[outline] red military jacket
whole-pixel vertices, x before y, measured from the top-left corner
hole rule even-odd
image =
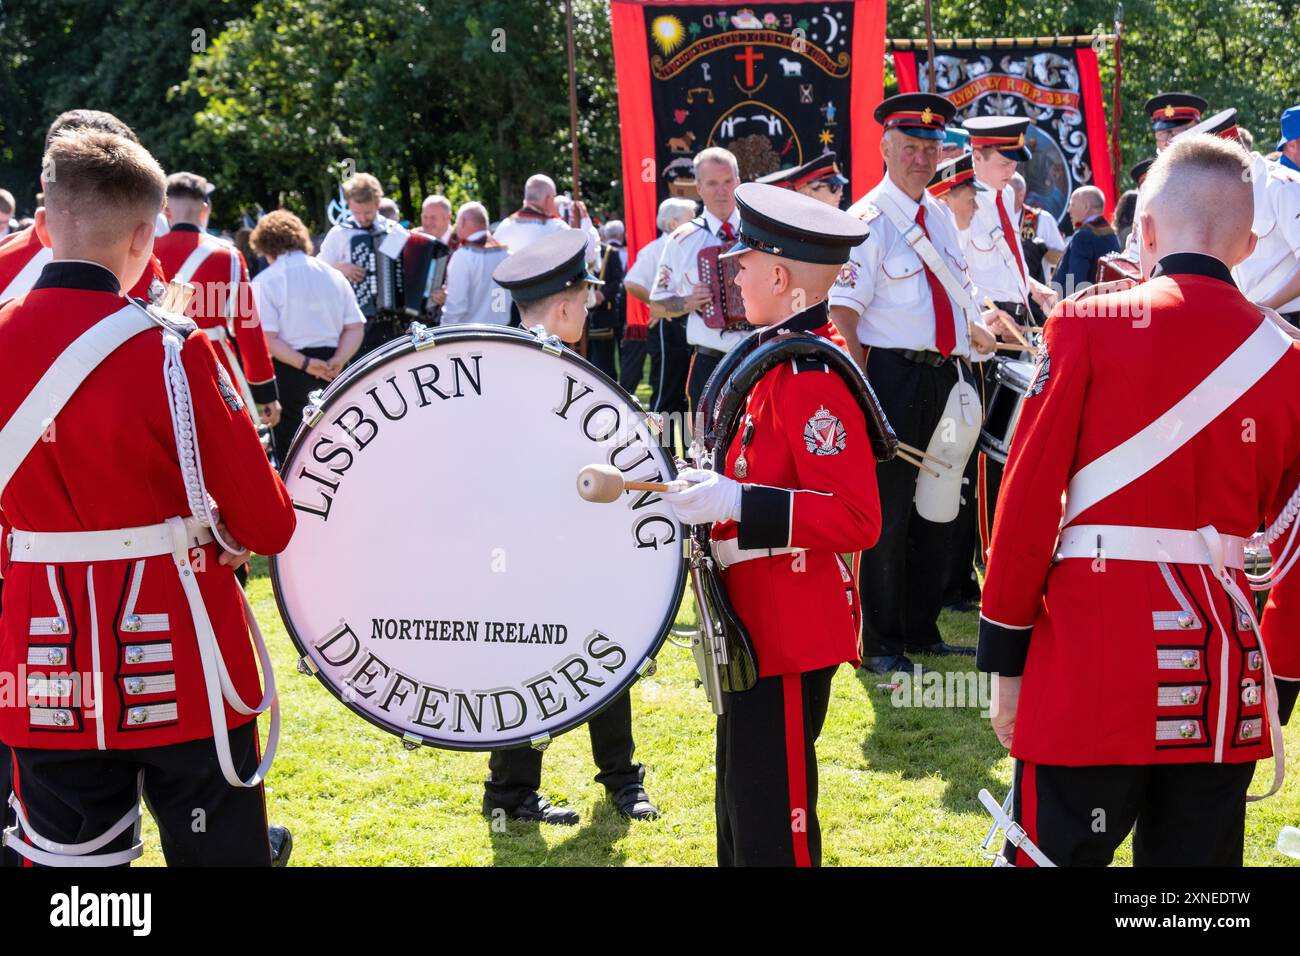
[[[839,375],[821,363],[799,360],[781,365],[766,374],[748,394],[746,414],[727,452],[724,474],[744,483],[740,521],[716,524],[711,532],[715,542],[734,538],[741,549],[796,547],[806,551],[751,559],[728,567],[722,574],[729,597],[754,642],[761,677],[806,672],[850,661],[860,663],[860,617],[853,574],[841,555],[873,547],[879,535],[881,518],[874,460],[863,413]],[[758,333],[764,340],[788,332],[809,331],[826,338],[832,332],[824,302]],[[744,455],[743,473],[736,463]]]
[[[1061,302],[1047,322],[1044,348],[1018,423],[999,497],[982,604],[978,663],[983,670],[1023,676],[1011,755],[1033,762],[1058,765],[1145,764],[1253,761],[1270,755],[1262,661],[1250,623],[1238,616],[1210,568],[1194,564],[1068,558],[1053,563],[1064,491],[1074,473],[1158,420],[1242,344],[1263,321],[1260,311],[1238,291],[1225,264],[1208,256],[1181,253],[1162,259],[1151,280],[1130,290]],[[1263,378],[1201,431],[1145,474],[1083,511],[1070,525],[1118,525],[1189,530],[1213,525],[1220,533],[1248,537],[1277,516],[1300,480],[1300,347],[1291,347]],[[1266,647],[1278,678],[1300,678],[1300,618],[1296,609],[1299,580],[1293,574],[1276,587],[1262,621]]]
[[[140,559],[49,565],[13,561],[6,547],[0,638],[0,675],[20,675],[18,691],[44,687],[0,707],[0,740],[11,746],[47,749],[124,749],[159,746],[213,735],[191,614],[171,554]],[[130,338],[87,377],[16,471],[0,498],[0,526],[34,532],[99,531],[155,524],[189,513],[163,375],[163,330],[151,329]],[[255,551],[272,554],[285,548],[296,523],[290,499],[265,457],[258,436],[233,389],[219,378],[219,366],[207,337],[194,330],[182,348],[206,486],[234,540]],[[7,422],[59,354],[94,323],[126,305],[113,275],[100,265],[83,262],[57,262],[47,266],[31,292],[0,309],[0,423]],[[231,570],[218,564],[218,546],[209,544],[190,558],[196,565],[201,593],[236,690],[253,707],[262,696],[238,583]],[[250,719],[226,707],[227,726],[236,727]],[[128,723],[127,710],[144,707],[148,718]],[[76,675],[72,694],[61,693],[68,675]]]
[[[30,290],[46,264],[53,260],[51,249],[43,244],[34,226],[12,234],[0,247],[0,303],[23,294]],[[165,291],[166,278],[156,256],[152,256],[149,264],[128,295],[153,303],[160,301]]]
[[[187,223],[177,223],[167,234],[155,240],[154,252],[168,281],[175,278],[189,260],[203,256],[200,247],[207,253],[195,268],[187,269],[186,280],[195,285],[196,293],[186,314],[213,339],[217,356],[236,383],[247,383],[252,399],[261,406],[276,401],[278,397],[272,360],[253,300],[245,260],[238,249],[201,231],[198,227]],[[233,350],[230,341],[232,335],[236,343]]]

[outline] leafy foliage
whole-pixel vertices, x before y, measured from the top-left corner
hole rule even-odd
[[[287,204],[319,228],[342,173],[354,167],[375,172],[410,217],[425,194],[441,190],[456,202],[481,197],[498,216],[517,206],[525,177],[538,169],[550,172],[562,189],[571,188],[564,4],[553,0],[173,0],[0,0],[0,179],[30,211],[45,128],[54,115],[73,106],[109,109],[131,124],[167,169],[194,168],[218,181],[216,220],[227,223],[241,210]],[[1278,118],[1300,88],[1300,65],[1288,52],[1300,45],[1296,0],[1129,0],[1126,6],[1122,122],[1125,167],[1150,154],[1152,145],[1141,103],[1153,92],[1182,88],[1202,93],[1215,108],[1234,104],[1266,152],[1276,140]],[[582,192],[594,207],[616,216],[620,207],[618,121],[607,0],[574,0]],[[934,0],[937,36],[1004,36],[1111,31],[1113,0],[1076,0],[1065,8],[1010,0]],[[923,0],[890,2],[888,33],[898,37],[923,36]],[[1107,52],[1100,57],[1108,105],[1114,58]]]

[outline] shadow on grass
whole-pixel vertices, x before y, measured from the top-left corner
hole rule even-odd
[[[954,705],[963,695],[944,694],[944,706],[915,706],[915,696],[899,694],[900,701],[895,704],[895,695],[876,686],[893,678],[858,669],[857,675],[867,691],[874,710],[874,725],[863,745],[863,753],[871,769],[899,773],[903,779],[921,780],[936,774],[945,782],[942,800],[944,807],[954,812],[984,812],[977,795],[984,787],[1000,799],[1007,787],[995,770],[1008,755],[992,732],[986,715],[989,683],[970,680],[975,671],[973,659],[958,656],[910,655],[913,661],[929,671],[942,672],[946,689],[967,691],[963,706]],[[966,635],[967,628],[947,626],[958,616],[946,614],[940,622],[946,641],[973,646],[973,635]],[[923,674],[921,688],[927,688]]]
[[[602,798],[594,804],[589,818],[585,813],[582,823],[573,828],[573,837],[553,846],[548,846],[541,829],[544,825],[557,835],[564,833],[568,828],[507,819],[503,833],[485,818],[494,855],[493,866],[623,866],[627,858],[625,852],[615,845],[628,831],[631,823],[620,815],[608,799]],[[654,826],[653,820],[637,825]]]

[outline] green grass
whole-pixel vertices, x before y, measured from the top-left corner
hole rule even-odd
[[[411,752],[346,709],[314,679],[297,673],[295,652],[279,618],[267,576],[257,574],[248,592],[275,659],[283,713],[282,743],[266,790],[271,821],[289,826],[295,835],[293,865],[711,866],[714,862],[712,715],[700,690],[689,650],[665,643],[655,674],[632,689],[637,755],[647,766],[647,788],[664,815],[657,821],[628,824],[620,819],[597,784],[585,727],[562,736],[546,751],[542,791],[555,802],[578,809],[583,821],[577,828],[555,828],[510,822],[505,833],[496,833],[479,812],[488,755],[423,749]],[[977,709],[897,708],[875,678],[843,667],[836,674],[828,719],[818,745],[824,861],[827,865],[985,866],[977,850],[990,822],[975,796],[984,787],[1001,798],[1009,786],[1011,763]],[[1281,826],[1300,822],[1300,793],[1292,783],[1281,795],[1248,808],[1246,850],[1248,865],[1280,865],[1290,862],[1272,848]],[[947,641],[970,645],[975,641],[975,614],[945,614],[940,623]],[[946,669],[970,669],[967,659],[919,658],[920,663]],[[151,821],[146,831],[146,864],[162,864]],[[1300,755],[1300,731],[1295,723],[1287,731],[1291,753]],[[1254,789],[1262,791],[1273,770],[1266,762],[1258,771]],[[679,615],[679,626],[695,622],[689,596]],[[1117,862],[1131,861],[1127,842]]]

